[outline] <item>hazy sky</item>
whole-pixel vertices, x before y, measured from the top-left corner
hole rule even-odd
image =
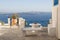
[[[52,6],[52,4],[51,0],[0,0],[0,12],[25,12],[34,11],[38,11],[42,12],[40,11],[45,12],[51,12],[52,8],[51,10]]]

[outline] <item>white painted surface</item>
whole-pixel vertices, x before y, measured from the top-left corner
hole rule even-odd
[[[60,5],[59,3],[58,10],[58,17],[57,26],[58,24],[57,29],[57,33],[59,40],[60,38]]]
[[[41,26],[41,24],[37,23],[38,24],[32,23],[30,24],[28,24],[32,26],[32,28],[36,28]]]
[[[0,25],[2,25],[1,22]]]
[[[24,35],[38,35],[39,34],[39,31],[44,31],[44,29],[46,29],[47,27],[42,27],[42,28],[39,27],[39,28],[32,28],[32,27],[30,27],[28,28],[28,27],[27,28],[22,28],[22,30],[24,32]],[[25,31],[25,32],[24,31]]]
[[[22,30],[41,30],[40,26],[39,28],[34,28],[30,27],[28,28],[22,28]]]
[[[0,30],[4,30],[10,28],[10,26],[0,26]]]
[[[8,18],[8,25],[10,25],[10,18]]]
[[[49,24],[48,27],[48,35],[51,36],[56,36],[56,27],[52,27],[51,28],[52,24]]]
[[[51,19],[49,20],[50,24],[48,24],[48,34],[49,36],[56,36],[56,26],[54,25],[53,24],[55,24],[55,23],[52,24],[52,20]],[[54,20],[53,20],[54,21]],[[56,21],[56,20],[55,21]],[[53,26],[52,25],[53,25]],[[54,27],[55,26],[55,27]]]
[[[54,0],[52,0],[52,23],[48,25],[48,34],[51,36],[56,36],[56,35],[57,24],[58,26],[57,21],[58,16],[57,18],[58,10],[58,5],[54,6]]]
[[[6,23],[4,25],[8,26],[10,24]]]
[[[56,6],[52,6],[52,27],[56,27],[56,36],[59,40],[60,38],[60,0],[58,0],[59,4]],[[55,1],[51,2],[54,3],[54,2]]]
[[[25,19],[21,18],[19,18],[19,24],[20,28],[24,28],[25,26]]]
[[[56,27],[57,25],[57,7],[52,7],[52,26],[50,27]]]

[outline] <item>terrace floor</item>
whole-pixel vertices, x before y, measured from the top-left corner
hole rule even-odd
[[[39,36],[34,35],[36,36],[29,35],[31,36],[23,36],[23,31],[22,33],[21,29],[7,29],[5,30],[0,30],[0,40],[57,40],[57,38],[55,37],[48,36],[48,33],[46,32],[39,32]]]

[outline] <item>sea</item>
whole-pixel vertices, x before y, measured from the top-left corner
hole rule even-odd
[[[24,18],[25,19],[27,23],[26,26],[29,27],[30,25],[28,24],[33,23],[40,23],[43,27],[47,27],[49,22],[49,19],[51,19],[52,13],[50,12],[22,12],[20,13],[15,13],[17,14],[19,15],[17,16]],[[15,14],[13,13],[0,13],[0,21],[5,22],[3,23],[8,23],[8,17],[11,17],[13,15],[11,14]]]

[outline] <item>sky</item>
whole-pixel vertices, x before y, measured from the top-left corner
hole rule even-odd
[[[28,12],[33,11],[46,12],[51,12],[52,8],[51,10],[52,6],[52,1],[50,0],[0,0],[0,12]]]

